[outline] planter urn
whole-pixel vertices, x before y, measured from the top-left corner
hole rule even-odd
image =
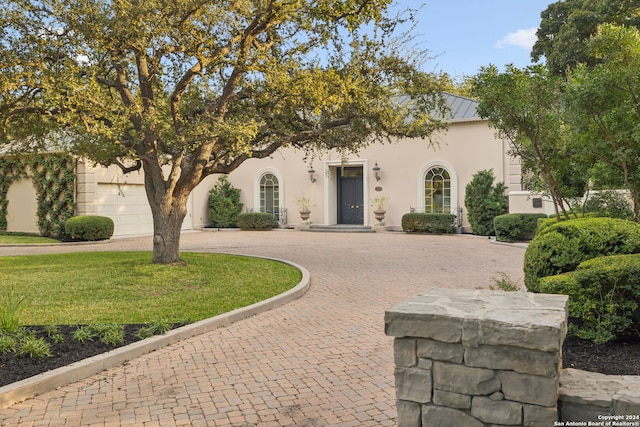
[[[305,211],[301,211],[299,212],[301,219],[305,222],[307,222],[310,216],[310,211],[306,210]]]

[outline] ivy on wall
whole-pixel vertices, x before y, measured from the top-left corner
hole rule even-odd
[[[45,237],[60,238],[64,237],[64,222],[75,214],[75,163],[73,157],[67,154],[49,154],[26,158],[0,158],[0,230],[7,230],[8,201],[7,196],[8,190],[12,183],[22,178],[31,178],[37,194],[37,215],[40,234]]]

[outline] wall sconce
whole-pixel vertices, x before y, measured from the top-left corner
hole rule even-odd
[[[380,168],[378,165],[378,164],[376,160],[374,167],[371,169],[373,169],[376,181],[380,181],[381,177],[379,175]]]
[[[314,183],[316,182],[316,178],[314,176],[315,170],[314,170],[312,165],[310,165],[308,172],[309,173],[309,177],[311,182]]]

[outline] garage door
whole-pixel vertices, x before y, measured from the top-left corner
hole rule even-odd
[[[114,236],[149,234],[153,234],[153,223],[151,211],[146,196],[144,185],[126,184],[98,184],[96,191],[96,209],[97,215],[105,216],[111,218],[114,222],[115,227],[114,232]],[[191,229],[191,209],[188,209],[188,214],[183,223],[182,230]],[[190,207],[191,201],[189,198],[188,207]]]

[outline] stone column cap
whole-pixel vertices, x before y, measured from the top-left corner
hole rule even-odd
[[[459,342],[474,347],[481,345],[511,345],[518,344],[522,347],[544,351],[554,351],[559,349],[566,334],[568,295],[556,295],[485,290],[443,289],[430,289],[390,308],[385,313],[385,331],[388,336],[429,338],[445,342]]]

